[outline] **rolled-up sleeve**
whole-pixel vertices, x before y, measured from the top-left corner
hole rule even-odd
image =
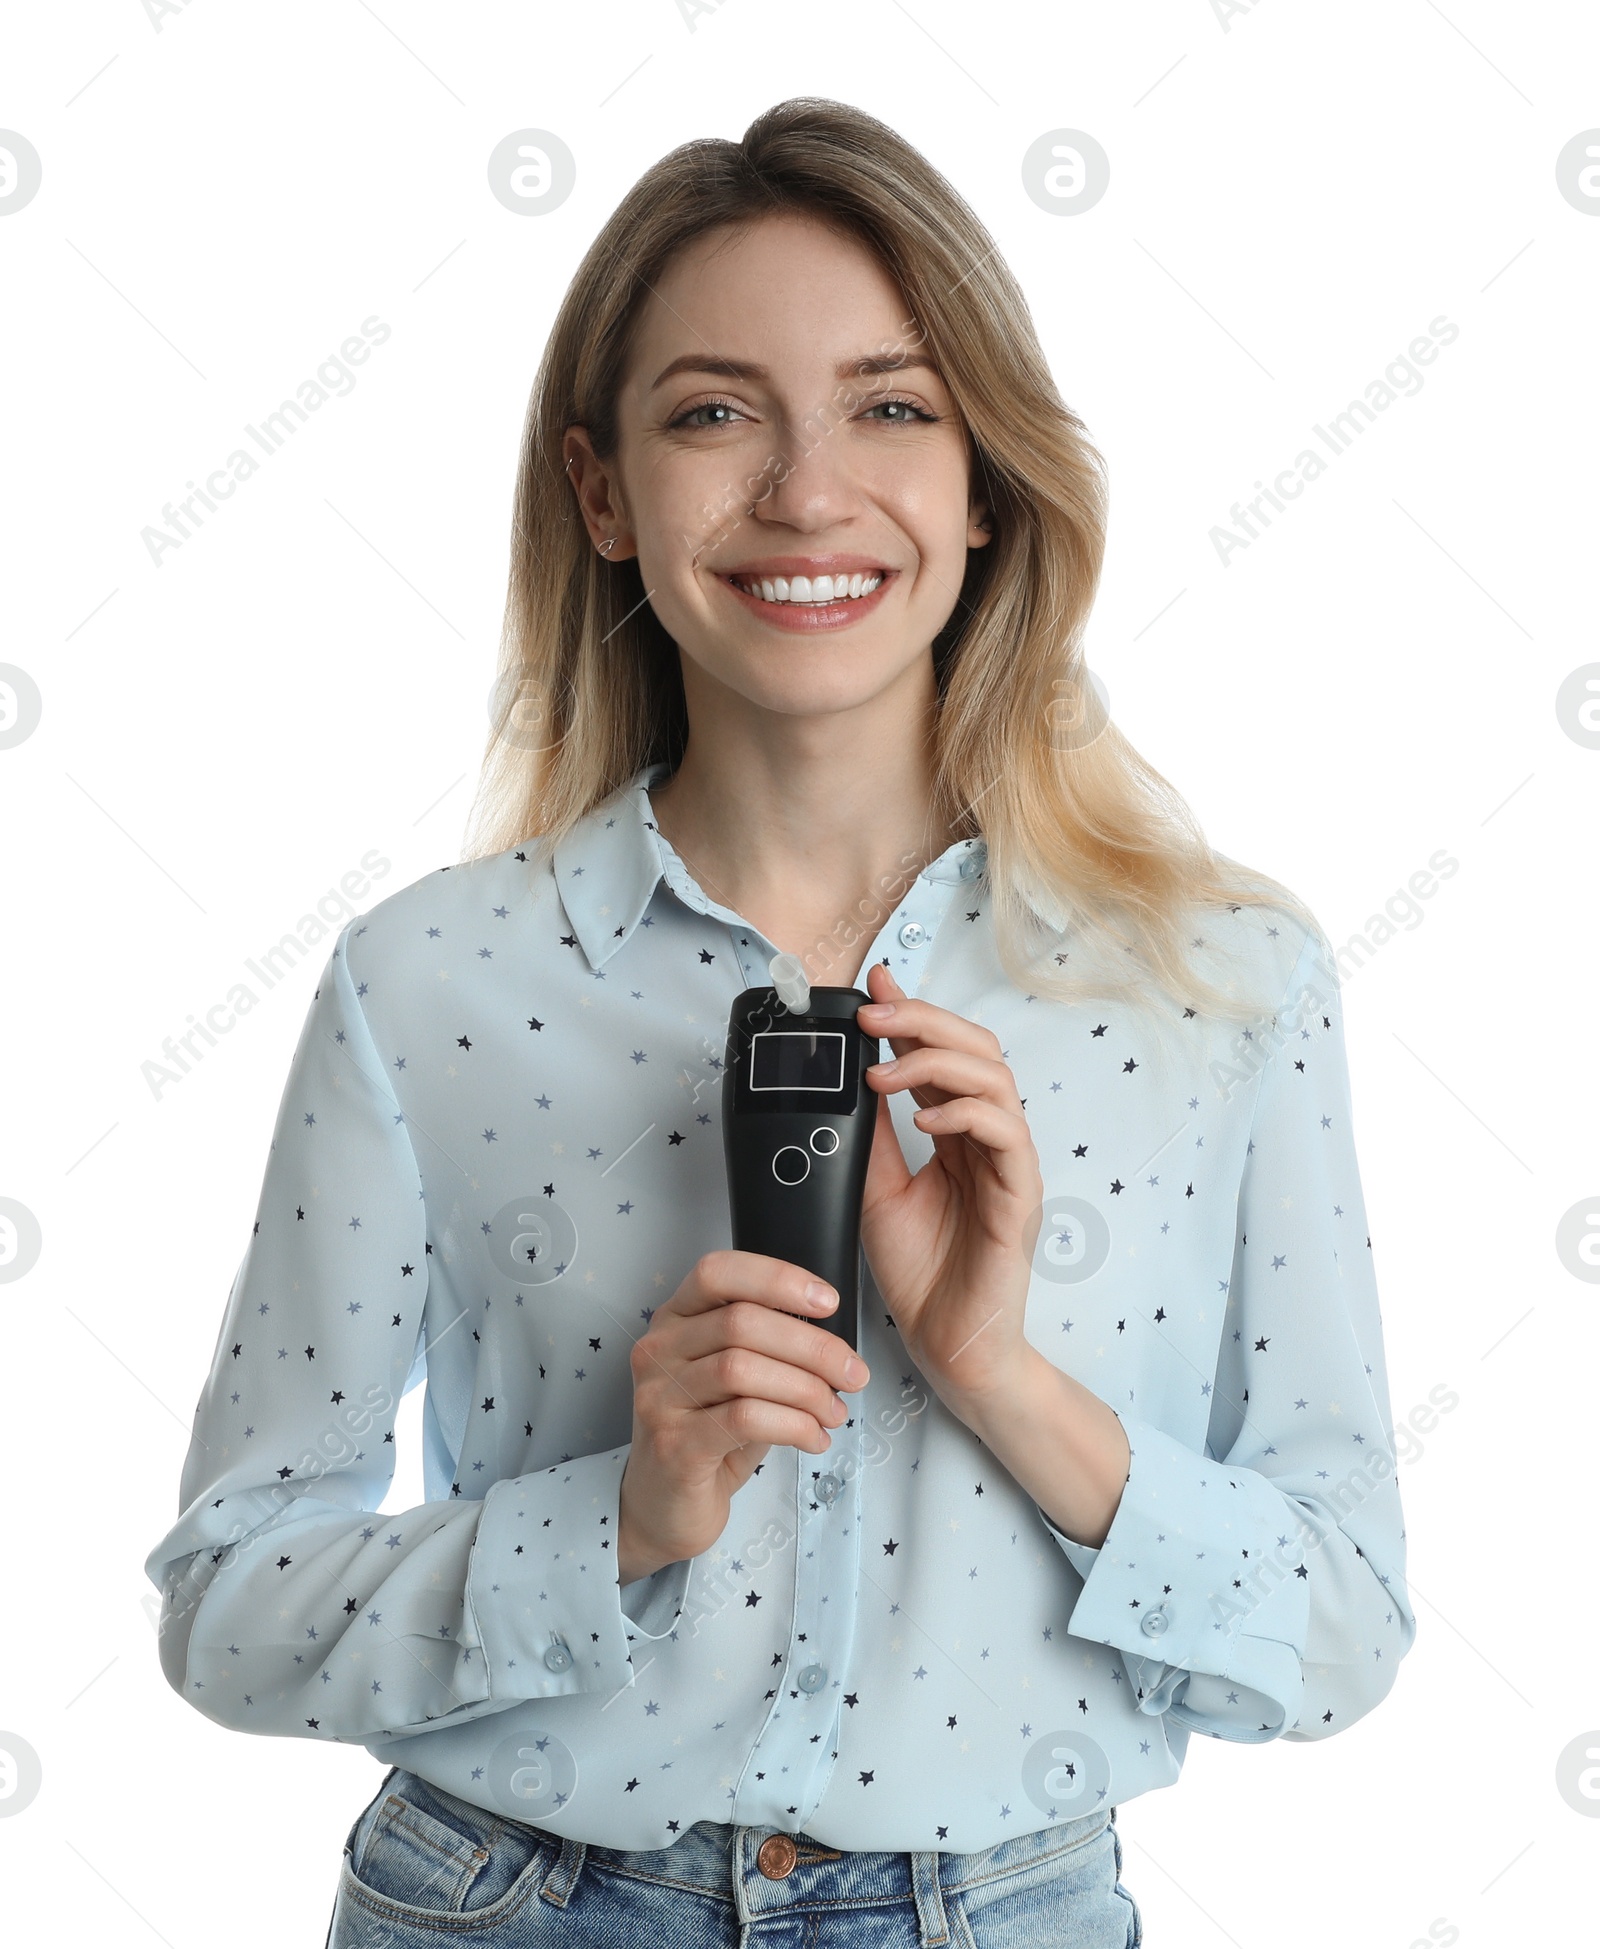
[[[1387,1694],[1416,1630],[1405,1582],[1405,1543],[1373,1260],[1353,1140],[1341,994],[1326,943],[1313,932],[1303,946],[1274,1019],[1258,1038],[1259,1084],[1239,1194],[1231,1278],[1203,1454],[1132,1412],[1118,1411],[1131,1449],[1128,1473],[1110,1528],[1098,1549],[1074,1542],[1039,1514],[1084,1583],[1069,1621],[1072,1635],[1117,1648],[1144,1713],[1165,1714],[1190,1729],[1241,1742],[1327,1737],[1365,1714]]]
[[[421,1345],[429,1252],[424,1191],[405,1117],[374,1044],[347,957],[356,921],[336,941],[302,1029],[280,1104],[252,1234],[230,1292],[181,1474],[178,1520],[146,1557],[145,1572],[162,1595],[159,1651],[168,1683],[208,1718],[241,1731],[353,1741],[481,1716],[522,1698],[615,1690],[630,1682],[629,1639],[668,1631],[689,1570],[680,1564],[619,1590],[615,1546],[626,1445],[497,1482],[485,1499],[455,1497],[385,1514],[379,1507],[393,1480],[396,1409],[410,1378],[427,1364]]]

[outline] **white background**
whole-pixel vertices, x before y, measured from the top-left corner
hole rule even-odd
[[[0,756],[7,934],[0,1190],[37,1214],[43,1256],[1,1295],[6,1600],[0,1604],[0,1725],[42,1756],[42,1791],[0,1830],[9,1934],[189,1948],[322,1943],[346,1829],[382,1775],[363,1750],[225,1733],[165,1686],[141,1561],[173,1519],[190,1416],[249,1229],[283,1079],[325,947],[158,1100],[140,1071],[373,847],[393,864],[369,903],[457,857],[487,727],[521,416],[548,325],[578,258],[629,183],[682,139],[727,135],[788,94],[841,97],[890,120],[976,207],[1026,291],[1060,386],[1111,463],[1111,547],[1088,644],[1121,727],[1191,801],[1216,845],[1294,885],[1342,944],[1443,847],[1460,868],[1346,983],[1356,1119],[1397,1421],[1441,1387],[1459,1397],[1400,1470],[1420,1637],[1383,1705],[1325,1744],[1242,1746],[1196,1738],[1182,1782],[1123,1807],[1124,1871],[1154,1948],[1565,1942],[1590,1927],[1599,1826],[1557,1793],[1557,1755],[1600,1723],[1593,1471],[1599,1294],[1556,1256],[1561,1215],[1597,1196],[1593,822],[1600,760],[1557,720],[1561,680],[1600,656],[1594,624],[1596,261],[1600,220],[1558,194],[1556,156],[1600,117],[1600,23],[1588,8],[1406,0],[1216,12],[1211,0],[1044,10],[935,0],[723,5],[687,21],[676,0],[585,7],[346,0],[250,7],[195,0],[152,21],[143,0],[12,9],[0,33],[0,114],[44,159],[39,195],[3,221],[5,642],[44,696],[38,731]],[[335,400],[157,568],[139,536],[373,313],[393,331]],[[1223,566],[1209,536],[1442,314],[1460,336],[1271,528]],[[577,157],[576,190],[558,210],[518,216],[490,196],[485,163],[502,136],[530,125],[559,132]],[[1023,192],[1020,158],[1039,134],[1087,129],[1111,157],[1110,191],[1092,211],[1047,213]],[[416,1392],[406,1401],[392,1508],[421,1500]]]

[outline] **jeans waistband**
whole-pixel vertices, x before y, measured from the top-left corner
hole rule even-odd
[[[668,1848],[631,1850],[578,1841],[468,1802],[402,1767],[392,1775],[392,1786],[467,1828],[501,1825],[519,1828],[549,1849],[551,1865],[540,1889],[547,1899],[564,1904],[586,1864],[659,1884],[731,1898],[746,1923],[768,1912],[906,1900],[915,1904],[924,1945],[951,1942],[942,1896],[1036,1868],[1092,1842],[1114,1821],[1110,1808],[1012,1837],[975,1852],[846,1850],[802,1831],[697,1820]],[[761,1851],[777,1835],[784,1844]]]

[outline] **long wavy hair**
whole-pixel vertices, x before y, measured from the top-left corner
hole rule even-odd
[[[541,859],[574,824],[652,761],[680,762],[690,730],[677,648],[648,603],[636,559],[609,564],[591,547],[560,457],[565,428],[582,424],[602,461],[617,453],[616,401],[639,308],[676,253],[705,233],[792,211],[822,221],[871,250],[903,291],[916,342],[937,364],[968,436],[974,484],[988,505],[992,542],[972,551],[953,614],[932,645],[938,696],[931,751],[935,808],[954,837],[982,837],[997,954],[1018,987],[1067,1001],[1118,995],[1242,1021],[1272,1008],[1225,955],[1208,979],[1196,954],[1208,907],[1268,906],[1317,924],[1289,888],[1212,850],[1183,799],[1117,730],[1085,668],[1082,639],[1103,563],[1107,496],[1104,462],[1054,384],[1023,294],[976,215],[943,176],[893,129],[853,105],[796,97],[761,113],[739,140],[693,139],[660,159],[624,196],[578,266],[551,329],[528,404],[515,487],[509,583],[491,727],[463,855],[470,860],[523,844]]]

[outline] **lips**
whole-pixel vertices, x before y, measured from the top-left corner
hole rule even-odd
[[[771,563],[718,575],[717,581],[754,615],[775,628],[796,633],[847,627],[863,619],[880,604],[898,572],[858,561],[840,563],[817,575],[805,573],[799,562]],[[814,592],[820,582],[827,591],[820,601]],[[795,585],[798,581],[807,592],[796,599]]]

